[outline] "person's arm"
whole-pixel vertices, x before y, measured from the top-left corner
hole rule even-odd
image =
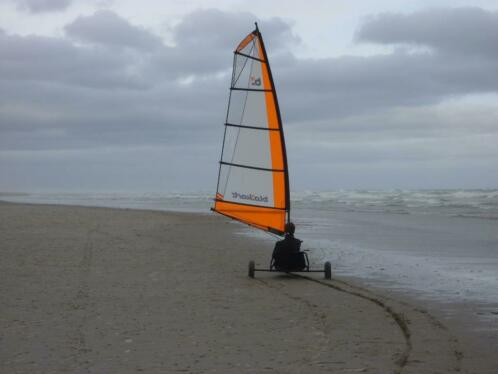
[[[301,250],[301,245],[303,241],[296,238],[295,237],[295,242],[296,252],[300,252]]]
[[[272,257],[274,257],[278,254],[280,246],[280,241],[277,241],[275,244],[274,251],[273,249]]]

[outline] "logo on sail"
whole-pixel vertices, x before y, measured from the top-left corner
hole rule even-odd
[[[250,81],[252,86],[261,86],[261,78],[259,77],[250,76]]]
[[[237,192],[232,192],[232,198],[235,199],[249,200],[251,201],[268,203],[268,196],[259,195],[249,194],[241,194]]]

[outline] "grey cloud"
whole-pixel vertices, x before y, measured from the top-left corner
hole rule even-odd
[[[141,27],[131,25],[130,23],[113,12],[106,10],[101,10],[89,16],[80,16],[73,22],[65,27],[65,31],[70,37],[80,41],[111,46],[134,48],[143,51],[152,51],[162,46],[162,40]]]
[[[67,36],[75,40],[90,44],[90,47],[104,49],[116,47],[125,47],[137,51],[113,51],[113,56],[119,56],[124,63],[129,62],[127,71],[134,71],[139,78],[154,84],[160,79],[176,79],[180,77],[203,76],[228,71],[231,66],[231,53],[243,36],[252,30],[252,24],[257,18],[249,13],[227,13],[217,10],[210,9],[194,11],[183,18],[181,22],[170,29],[174,46],[165,46],[159,37],[140,27],[135,26],[111,11],[100,11],[90,16],[79,17],[65,28]],[[272,33],[272,53],[277,55],[284,51],[284,46],[288,46],[292,43],[299,43],[299,39],[292,34],[290,25],[278,18],[272,18],[264,22],[264,29]],[[94,53],[99,52],[95,48]]]
[[[457,8],[428,10],[412,14],[384,14],[368,19],[358,30],[356,40],[360,42],[373,42],[386,45],[397,44],[429,46],[431,51],[414,52],[405,48],[399,48],[392,53],[363,57],[347,56],[319,59],[289,59],[280,66],[274,63],[276,81],[286,94],[287,98],[282,98],[282,105],[290,119],[296,120],[344,117],[399,106],[418,106],[438,103],[451,96],[498,92],[498,13],[475,8]]]
[[[368,57],[346,57],[315,60],[296,60],[293,65],[280,69],[278,65],[274,64],[277,85],[286,93],[280,97],[286,114],[295,120],[343,117],[394,106],[413,106],[435,104],[453,95],[498,92],[498,83],[497,64],[486,59],[453,59],[438,55],[395,53],[394,54]]]
[[[185,92],[172,85],[153,91],[109,92],[72,89],[68,87],[53,87],[48,84],[38,83],[31,85],[32,92],[13,87],[8,87],[14,97],[6,100],[0,111],[0,149],[20,149],[90,149],[94,147],[144,145],[199,144],[209,142],[217,142],[222,126],[222,115],[226,104],[224,95],[216,94],[224,89],[219,86],[212,91],[200,86],[195,87],[195,92]]]
[[[73,1],[74,0],[18,0],[18,9],[25,10],[32,13],[38,13],[56,11],[66,10]]]
[[[431,130],[414,135],[415,128],[410,129],[404,134],[397,129],[386,131],[377,128],[372,120],[372,126],[364,131],[344,136],[344,130],[336,130],[333,125],[326,131],[312,134],[312,131],[287,131],[288,139],[289,161],[292,174],[300,177],[294,179],[295,187],[301,189],[307,187],[312,180],[315,188],[394,188],[424,188],[471,187],[492,188],[497,182],[496,175],[498,168],[495,161],[498,156],[498,151],[495,145],[498,140],[498,134],[473,134],[470,130],[460,133],[448,132],[437,135]],[[441,131],[444,123],[451,118],[434,118],[428,123]],[[403,127],[410,119],[398,120],[397,127]]]
[[[164,48],[156,55],[153,66],[156,70],[156,74],[160,71],[172,74],[178,74],[182,76],[199,75],[207,75],[229,70],[232,66],[231,53],[244,36],[252,31],[254,23],[258,18],[250,13],[229,13],[213,9],[195,11],[184,17],[180,23],[171,29],[175,46],[171,48]],[[273,54],[283,53],[285,47],[290,47],[294,44],[299,43],[299,39],[292,33],[291,25],[275,17],[262,22],[263,31],[272,36],[271,48]]]
[[[450,9],[431,9],[409,14],[384,13],[370,18],[361,26],[356,35],[356,40],[362,42],[369,42],[385,44],[406,44],[427,46],[439,51],[460,55],[466,54],[498,57],[497,44],[498,46],[498,12],[487,11],[479,8],[454,8]]]
[[[4,33],[0,35],[0,79],[20,84],[24,81],[42,81],[67,84],[83,87],[104,87],[109,90],[114,87],[131,88],[139,88],[143,84],[138,77],[129,70],[129,59],[124,59],[119,55],[102,48],[91,48],[79,47],[67,40],[49,37],[8,35]]]
[[[115,170],[113,178],[126,186],[128,172],[138,178],[154,175],[166,175],[173,180],[177,174],[176,163],[182,163],[197,185],[207,186],[201,178],[215,178],[227,101],[233,48],[251,30],[256,17],[248,13],[229,13],[216,10],[195,11],[170,29],[173,45],[164,45],[159,37],[108,11],[77,19],[66,27],[66,36],[61,38],[10,35],[0,30],[0,152],[0,176],[16,173],[37,175],[42,161],[50,163],[47,173],[53,175],[62,167],[72,181],[80,175],[106,180],[105,186],[113,186],[107,170]],[[286,129],[292,173],[320,180],[327,165],[333,165],[339,176],[351,181],[361,179],[342,168],[349,167],[367,176],[371,167],[382,167],[387,181],[394,159],[417,163],[439,160],[446,150],[460,161],[466,157],[481,160],[493,157],[493,148],[486,147],[487,156],[470,140],[467,153],[459,154],[455,149],[458,139],[475,139],[468,135],[481,131],[496,140],[493,124],[498,109],[494,107],[483,114],[467,113],[456,132],[457,140],[444,141],[445,134],[453,120],[449,117],[428,109],[450,97],[469,94],[498,92],[497,61],[485,52],[470,53],[467,46],[426,40],[433,49],[431,53],[410,53],[402,49],[391,54],[363,57],[345,56],[336,58],[304,59],[293,55],[293,47],[300,41],[293,35],[291,25],[276,17],[259,23],[267,45]],[[393,42],[375,35],[369,20],[360,30],[358,40],[389,44]],[[385,19],[379,16],[375,21],[378,28]],[[185,160],[185,149],[190,149],[189,160]],[[444,107],[442,111],[447,114],[455,110]],[[68,170],[78,165],[78,173]],[[168,184],[156,178],[157,185]],[[442,152],[430,152],[439,146]]]
[[[498,140],[498,129],[496,125],[498,118],[498,104],[474,105],[460,101],[445,103],[438,105],[431,105],[420,107],[401,107],[391,108],[375,113],[370,113],[331,120],[321,120],[314,122],[304,121],[294,124],[290,130],[301,143],[319,143],[330,144],[334,147],[343,143],[359,143],[368,142],[379,144],[386,142],[396,144],[431,141],[437,142],[451,138],[460,141],[467,139],[481,137]],[[498,150],[494,151],[498,157]]]
[[[113,99],[130,109],[128,101],[117,101],[122,97],[135,95],[120,93],[124,89],[138,90],[137,104],[150,99],[153,93],[164,92],[173,93],[164,96],[164,103],[169,98],[190,113],[192,106],[201,105],[199,111],[216,106],[212,98],[218,87],[228,87],[231,51],[248,31],[255,17],[248,13],[226,13],[216,10],[204,10],[191,13],[172,29],[175,46],[165,46],[157,42],[157,37],[110,12],[99,12],[92,16],[79,18],[66,28],[68,35],[95,43],[89,46],[80,46],[66,39],[0,35],[2,58],[0,62],[0,77],[24,90],[21,81],[43,81],[50,86],[56,83],[64,84],[66,92],[72,90],[82,95],[82,88],[97,88],[109,93],[111,107]],[[496,92],[498,88],[498,78],[494,61],[478,59],[473,55],[468,58],[450,59],[443,55],[406,53],[402,51],[388,55],[318,59],[299,59],[286,53],[297,42],[289,25],[278,19],[271,19],[261,24],[263,30],[273,30],[267,40],[284,117],[289,122],[342,118],[395,106],[416,106],[436,103],[449,96],[469,93]],[[122,45],[126,43],[149,53],[108,49],[107,45]],[[192,84],[177,84],[177,78],[193,76]],[[225,105],[226,88],[216,96]],[[220,72],[227,72],[226,76],[212,76]],[[125,36],[122,43],[119,37],[120,33]],[[105,20],[111,20],[106,27],[99,27],[106,24]]]
[[[255,22],[259,20],[255,15],[246,12],[234,13],[229,13],[214,9],[194,11],[185,17],[182,22],[172,29],[176,43],[186,49],[191,48],[205,52],[209,52],[210,49],[223,49],[234,50],[241,38],[250,32]],[[265,20],[262,24],[260,21],[260,26],[265,34],[272,35],[272,52],[274,53],[290,43],[299,43],[299,38],[292,34],[290,25],[279,18],[276,17]]]
[[[82,150],[3,152],[0,149],[1,173],[11,177],[1,179],[2,190],[19,191],[19,185],[31,187],[36,186],[37,190],[54,190],[58,191],[87,190],[94,191],[98,190],[111,191],[121,190],[156,191],[186,190],[185,186],[190,186],[189,190],[215,189],[215,181],[208,183],[213,173],[211,160],[218,154],[218,149],[200,146],[195,147],[195,152],[185,152],[184,145],[176,146],[158,146],[104,147],[90,150]]]

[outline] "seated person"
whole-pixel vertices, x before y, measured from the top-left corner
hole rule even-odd
[[[272,265],[277,269],[298,270],[302,270],[307,266],[304,258],[304,254],[300,252],[300,248],[302,241],[294,237],[295,227],[293,223],[290,222],[286,224],[285,229],[286,234],[284,239],[276,243],[272,257]]]

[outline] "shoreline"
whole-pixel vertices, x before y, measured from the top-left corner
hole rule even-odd
[[[226,219],[207,214],[46,204],[0,203],[1,232],[3,247],[1,302],[6,306],[2,318],[3,341],[7,343],[1,353],[1,362],[7,371],[28,372],[35,370],[62,372],[85,369],[91,373],[106,370],[125,372],[174,372],[184,370],[195,372],[299,372],[307,368],[313,372],[365,371],[370,372],[447,372],[492,373],[493,362],[472,356],[475,352],[460,343],[449,329],[425,310],[339,279],[325,282],[317,277],[312,281],[274,274],[258,274],[254,281],[247,278],[247,261],[253,259],[266,264],[271,248],[260,240],[233,234],[236,230]],[[55,293],[43,285],[51,285],[63,293]],[[55,315],[65,322],[62,327],[57,325]],[[34,335],[37,342],[35,346],[29,341]]]
[[[62,203],[33,202],[22,202],[3,200],[0,196],[0,205],[5,204],[21,205],[34,206],[57,207],[61,206],[64,207],[80,208],[99,209],[108,209],[117,210],[147,212],[160,212],[177,214],[188,214],[211,215],[211,212],[195,211],[189,211],[178,209],[179,210],[171,209],[165,209],[141,208],[129,207],[111,206],[89,205],[80,204]]]

